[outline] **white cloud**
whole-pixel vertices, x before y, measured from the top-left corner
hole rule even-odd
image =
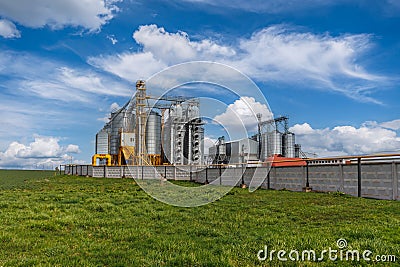
[[[256,114],[261,113],[262,115],[262,120],[268,120],[272,118],[272,114],[269,109],[266,105],[258,102],[252,97],[248,97],[244,96],[237,100],[233,103],[229,105],[223,113],[218,115],[213,118],[214,121],[220,124],[227,129],[231,136],[232,134],[238,131],[243,130],[243,126],[247,131],[256,131],[258,122],[257,119]]]
[[[310,33],[303,33],[297,32],[289,27],[284,25],[279,25],[266,28],[253,34],[250,39],[241,40],[240,49],[246,53],[239,64],[259,79],[266,80],[299,79],[297,78],[290,78],[296,73],[306,74],[306,78],[329,82],[333,76],[341,76],[370,81],[378,79],[380,77],[368,73],[360,66],[356,64],[357,56],[361,54],[370,47],[370,36],[365,34],[353,35],[346,35],[338,37],[333,37],[329,35],[317,35]],[[267,75],[262,73],[267,72]]]
[[[337,126],[331,129],[330,128],[320,129],[314,129],[307,123],[295,125],[289,129],[296,134],[296,142],[302,145],[302,150],[309,152],[316,153],[320,156],[349,155],[356,155],[400,151],[400,138],[394,131],[380,127],[378,123],[372,123],[368,122],[358,128],[351,126]]]
[[[49,79],[43,79],[37,78],[30,80],[21,81],[19,89],[42,98],[58,100],[66,102],[92,102],[93,98],[100,95],[119,96],[130,96],[132,93],[126,85],[114,82],[112,79],[108,79],[90,71],[84,70],[79,71],[66,67],[63,67],[53,70],[53,77],[49,77]]]
[[[157,25],[143,25],[145,26],[140,26],[138,30],[134,32],[133,37],[137,43],[143,46],[144,52],[151,52],[155,58],[160,59],[164,62],[169,65],[187,61],[195,60],[199,58],[210,56],[214,57],[223,56],[231,57],[235,55],[235,51],[229,47],[219,45],[213,41],[206,39],[199,41],[191,41],[187,33],[180,31],[176,33],[167,33],[163,27],[157,27]]]
[[[386,78],[367,71],[361,61],[362,57],[372,46],[371,40],[372,36],[365,34],[353,35],[349,34],[333,37],[327,33],[318,35],[285,25],[277,25],[268,27],[254,33],[250,38],[237,40],[235,45],[228,46],[220,44],[216,40],[204,39],[193,41],[185,32],[169,33],[164,28],[154,25],[141,26],[133,35],[134,40],[142,46],[142,51],[95,57],[88,58],[88,62],[93,65],[130,81],[140,78],[145,79],[168,66],[192,60],[204,60],[220,62],[235,67],[251,77],[264,82],[275,81],[325,90],[336,91],[356,100],[379,103],[369,95],[370,91],[386,82]]]
[[[118,42],[118,40],[112,35],[108,35],[107,38],[108,39],[111,41],[113,45],[117,44]]]
[[[75,154],[80,152],[79,146],[71,144],[65,147],[59,144],[60,140],[59,138],[46,136],[35,136],[34,141],[27,145],[16,141],[12,142],[4,152],[0,152],[0,166],[8,168],[17,167],[30,168],[28,167],[42,165],[46,164],[46,167],[51,164],[55,166],[61,164],[66,164],[71,157],[70,153]]]
[[[395,120],[386,122],[380,124],[380,126],[388,129],[396,130],[400,130],[400,119]]]
[[[65,151],[67,153],[79,153],[81,152],[78,145],[69,144],[66,148]]]
[[[130,82],[134,82],[139,79],[146,79],[150,76],[159,71],[160,71],[168,66],[161,61],[154,58],[153,54],[149,52],[145,52],[141,53],[127,53],[119,54],[115,56],[106,56],[92,57],[88,59],[88,63],[94,66],[114,74]]]
[[[121,1],[115,0],[71,0],[65,1],[43,0],[37,0],[33,1],[29,0],[14,0],[12,1],[0,1],[0,16],[16,22],[27,27],[36,28],[40,28],[45,26],[49,26],[54,29],[59,29],[67,26],[82,27],[91,31],[99,30],[101,26],[105,24],[114,17],[116,12],[120,9],[114,4]]]
[[[2,85],[8,88],[13,88],[13,91],[21,91],[21,93],[37,96],[41,98],[59,100],[65,102],[92,102],[94,97],[103,96],[130,96],[134,93],[129,87],[128,83],[124,81],[116,81],[115,77],[111,77],[97,72],[86,69],[80,69],[64,66],[59,62],[52,61],[25,53],[10,51],[0,51],[0,66],[8,66],[5,68],[0,68],[0,73],[10,77],[7,82]]]
[[[256,13],[276,14],[291,13],[302,11],[312,12],[322,10],[320,8],[344,5],[356,5],[360,7],[370,7],[371,5],[370,1],[366,0],[292,0],[250,0],[246,1],[238,0],[176,0],[174,1],[192,3],[204,6],[208,12],[231,12],[231,9],[235,9],[244,10]],[[399,0],[381,0],[379,5],[384,11],[390,9],[393,13],[400,8]]]
[[[0,36],[1,36],[5,38],[20,38],[21,36],[20,31],[16,28],[15,24],[8,20],[4,19],[0,19]]]
[[[347,0],[326,0],[322,1],[316,0],[300,0],[289,1],[275,0],[272,1],[268,0],[253,0],[249,1],[233,0],[178,0],[180,1],[193,3],[216,7],[225,8],[219,11],[222,12],[226,11],[226,8],[233,9],[239,9],[259,13],[265,13],[272,14],[289,12],[301,10],[305,10],[317,7],[328,6],[337,3],[345,2]]]
[[[115,102],[111,104],[110,107],[110,111],[113,112],[114,112],[120,109],[121,108],[118,103],[115,103]]]

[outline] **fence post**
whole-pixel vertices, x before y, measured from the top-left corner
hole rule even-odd
[[[145,166],[141,165],[141,178],[143,181],[144,177],[144,167]]]
[[[357,175],[358,173],[357,180],[357,193],[358,197],[361,197],[362,194],[361,193],[362,188],[360,187],[362,186],[361,183],[361,158],[357,158]]]
[[[222,185],[222,178],[221,165],[219,165],[219,180],[220,178],[219,184]]]
[[[307,160],[306,162],[306,189],[310,187],[309,182],[309,165]]]
[[[176,180],[176,169],[177,169],[175,165],[174,166],[174,180]]]
[[[398,172],[397,165],[393,160],[392,165],[392,177],[393,195],[393,200],[397,200],[398,198]]]
[[[340,183],[339,190],[342,192],[344,192],[344,180],[343,165],[342,163],[339,163],[339,175]]]
[[[190,165],[190,170],[189,168],[190,176],[190,182],[192,182],[192,165]]]
[[[104,165],[104,170],[103,177],[106,178],[106,175],[107,167],[108,166]]]
[[[164,169],[164,178],[167,179],[167,167],[165,164]]]
[[[267,188],[269,191],[270,187],[270,171],[269,169],[267,176]]]
[[[206,184],[210,183],[208,181],[208,166],[206,166],[205,171],[206,169],[205,177],[206,175],[206,179],[205,184]]]
[[[244,164],[242,164],[241,167],[242,171],[241,182],[241,188],[245,188],[244,185],[245,187],[244,177],[245,173]]]

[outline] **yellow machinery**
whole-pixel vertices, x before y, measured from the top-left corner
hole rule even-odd
[[[150,154],[148,155],[150,162],[148,162],[152,165],[162,165],[162,161],[161,156],[160,154]]]
[[[119,150],[118,159],[118,164],[119,166],[123,165],[123,164],[122,160],[124,159],[126,164],[129,165],[133,165],[135,162],[135,150],[133,146],[121,146]]]
[[[111,166],[112,164],[112,156],[108,154],[95,154],[92,158],[92,165],[95,166],[97,165],[97,159],[106,159],[106,164],[107,166]]]

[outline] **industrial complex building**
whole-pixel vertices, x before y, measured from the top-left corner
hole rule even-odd
[[[140,80],[136,84],[136,95],[122,107],[112,112],[109,120],[96,136],[96,152],[92,159],[92,165],[120,166],[125,165],[188,165],[217,164],[263,162],[272,157],[278,155],[289,158],[301,157],[300,145],[295,144],[295,135],[288,130],[288,117],[282,117],[262,122],[261,114],[257,114],[258,122],[258,133],[252,137],[234,141],[225,141],[225,137],[220,137],[215,145],[209,148],[208,158],[204,156],[204,123],[200,115],[200,102],[197,98],[175,97],[169,97],[154,98],[148,95],[144,81]]]
[[[96,152],[92,159],[92,165],[152,165],[171,164],[175,165],[192,164],[203,164],[203,149],[204,129],[199,110],[199,100],[180,97],[153,98],[148,95],[144,81],[140,80],[136,84],[136,95],[121,108],[111,113],[110,121],[96,134]],[[149,104],[151,99],[156,99],[157,103]]]
[[[210,161],[214,164],[243,163],[253,163],[256,161],[264,162],[272,158],[277,155],[286,158],[297,158],[306,157],[301,150],[301,146],[299,144],[295,144],[295,134],[290,132],[288,128],[288,117],[284,116],[274,119],[266,121],[261,121],[261,114],[257,114],[259,121],[258,134],[251,137],[233,141],[225,141],[225,137],[220,137],[214,146],[209,148],[209,153]]]

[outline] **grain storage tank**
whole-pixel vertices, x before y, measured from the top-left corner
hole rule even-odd
[[[96,136],[96,154],[101,154],[106,155],[104,154],[109,154],[109,136],[108,132],[104,129],[103,129],[97,133]]]
[[[119,151],[120,143],[120,134],[123,130],[124,128],[124,124],[125,112],[121,111],[118,111],[111,114],[111,121],[110,146],[110,154],[113,155],[118,155]]]
[[[267,145],[268,157],[272,156],[273,155],[282,155],[282,133],[279,132],[275,130],[267,134]]]
[[[283,153],[284,157],[293,158],[295,157],[295,134],[293,133],[288,132],[283,135]]]
[[[145,139],[147,151],[147,154],[154,155],[161,155],[161,115],[154,111],[151,111],[148,116],[146,126],[146,135]]]

